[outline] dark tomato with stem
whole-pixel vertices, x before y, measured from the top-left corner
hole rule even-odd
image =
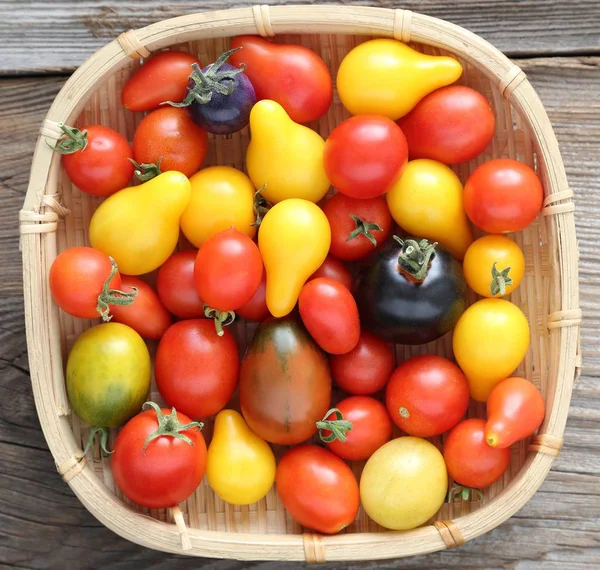
[[[249,321],[258,322],[262,321],[268,317],[270,313],[266,304],[266,272],[263,267],[263,274],[258,288],[252,298],[242,307],[236,310],[236,314]]]
[[[329,278],[339,282],[350,290],[352,289],[353,283],[353,278],[351,273],[344,263],[331,255],[327,255],[326,259],[318,269],[309,277],[308,281],[321,277]]]

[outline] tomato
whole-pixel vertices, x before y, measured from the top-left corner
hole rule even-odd
[[[395,362],[394,349],[391,345],[374,335],[365,331],[361,331],[358,343],[350,352],[340,355],[332,355],[330,359],[331,373],[337,385],[346,392],[357,395],[367,395],[375,393],[384,388],[394,370]]]
[[[134,167],[130,160],[133,156],[132,149],[124,136],[114,130],[101,125],[91,125],[86,127],[81,131],[75,128],[64,125],[59,125],[65,134],[64,138],[57,143],[54,150],[62,154],[62,165],[70,180],[81,190],[94,196],[108,196],[124,188],[129,184],[134,172]]]
[[[121,289],[127,293],[130,293],[137,289],[133,304],[124,306],[116,305],[111,309],[114,321],[128,325],[144,338],[155,340],[160,338],[172,323],[172,317],[160,300],[157,294],[151,286],[140,278],[123,275],[121,279]]]
[[[512,159],[493,159],[479,166],[470,176],[464,188],[464,206],[469,219],[478,227],[489,234],[517,232],[527,228],[540,212],[543,200],[543,188],[538,176],[528,165]]]
[[[510,465],[510,448],[493,448],[486,443],[484,430],[486,421],[478,418],[473,418],[462,421],[451,430],[446,437],[443,450],[444,457],[450,477],[456,482],[463,486],[478,489],[487,487],[499,479]]]
[[[337,125],[326,140],[323,158],[326,174],[333,186],[340,192],[354,198],[373,198],[384,194],[400,177],[407,163],[408,151],[406,140],[400,128],[388,118],[377,115],[363,115],[349,118]]]
[[[344,263],[331,255],[327,255],[327,257],[318,269],[309,277],[307,281],[321,277],[329,278],[339,282],[350,290],[352,289],[353,283],[353,279],[352,275]]]
[[[114,452],[111,458],[111,471],[116,484],[125,496],[138,505],[154,509],[161,509],[175,506],[187,499],[199,485],[205,473],[207,452],[204,438],[200,430],[203,425],[196,422],[191,422],[190,418],[175,410],[161,409],[154,402],[149,402],[153,409],[144,411],[133,418],[124,426],[115,439]]]
[[[336,407],[338,414],[334,411],[324,421],[317,424],[320,430],[321,437],[326,443],[328,449],[344,459],[352,461],[366,460],[391,438],[393,425],[384,405],[373,398],[366,396],[352,396],[339,402]],[[332,423],[342,428],[333,427],[333,432],[326,427],[331,427]]]
[[[438,89],[423,98],[409,114],[400,119],[398,123],[406,137],[411,159],[428,158],[450,165],[467,161],[477,157],[487,146],[493,137],[495,129],[495,117],[490,104],[485,96],[469,87],[458,85],[453,85]]]
[[[241,317],[248,321],[252,321],[259,322],[265,320],[270,314],[266,302],[266,273],[263,267],[263,272],[259,286],[252,298],[244,305],[238,309],[236,311],[237,316]]]
[[[509,238],[503,235],[486,235],[473,242],[468,248],[463,261],[463,271],[468,285],[479,295],[486,297],[500,297],[512,293],[522,280],[525,270],[525,259],[521,248]]]
[[[193,418],[205,418],[218,412],[226,405],[237,387],[240,361],[236,340],[226,328],[222,336],[218,335],[212,322],[204,319],[193,319],[178,322],[172,325],[163,336],[159,344],[155,359],[155,377],[158,390],[166,403]]]
[[[431,354],[413,357],[402,363],[393,373],[387,385],[386,394],[386,405],[392,419],[397,426],[409,435],[420,437],[429,437],[440,435],[457,424],[465,415],[469,402],[469,388],[466,378],[458,366],[444,357]]]
[[[198,171],[204,161],[208,146],[208,137],[205,131],[193,122],[184,108],[164,107],[151,112],[142,119],[135,132],[133,140],[134,159],[141,164],[158,164],[160,159],[160,171],[165,172],[171,170],[179,171],[189,177]]]
[[[357,345],[360,335],[360,325],[357,305],[350,291],[339,282],[326,278],[319,278],[310,281],[302,288],[298,302],[300,315],[305,326],[318,345],[325,351],[331,354],[343,354],[349,352]]]
[[[188,79],[192,71],[191,64],[200,64],[195,55],[175,50],[156,53],[144,62],[127,81],[121,92],[121,101],[124,107],[132,111],[150,111],[157,108],[166,101],[182,101],[186,94]]]
[[[236,66],[243,64],[247,65],[245,71],[256,91],[257,100],[267,99],[276,101],[284,108],[292,120],[298,123],[306,123],[320,118],[328,111],[333,98],[333,86],[329,69],[323,60],[313,51],[301,45],[281,44],[256,36],[240,36],[232,39],[231,48],[243,48],[230,56],[231,63]]]
[[[360,504],[358,485],[353,473],[346,463],[334,454],[314,445],[301,445],[288,450],[281,459],[276,469],[276,484],[278,493],[285,508],[294,519],[303,526],[321,533],[328,534],[338,533],[355,520]]]
[[[381,196],[369,199],[361,199],[353,198],[337,192],[326,203],[323,210],[328,219],[332,233],[330,253],[342,260],[353,261],[366,257],[378,246],[386,241],[392,231],[392,219],[385,198]]]

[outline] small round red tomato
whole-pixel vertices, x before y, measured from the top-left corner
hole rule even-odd
[[[477,418],[463,420],[449,432],[444,443],[443,453],[449,475],[456,482],[466,487],[479,489],[487,487],[499,479],[508,468],[510,463],[510,448],[495,448],[488,445],[485,439],[485,420]]]
[[[447,359],[437,355],[414,356],[397,367],[388,382],[386,392],[386,405],[394,423],[407,434],[419,437],[430,437],[441,434],[456,425],[466,413],[469,402],[469,387],[465,376],[458,366]]]
[[[134,173],[134,167],[131,161],[133,154],[131,147],[125,138],[121,134],[110,128],[99,125],[86,126],[82,131],[64,125],[62,129],[65,134],[62,140],[57,143],[55,150],[62,154],[62,165],[72,183],[84,192],[96,196],[108,196],[128,186]]]
[[[393,346],[376,336],[366,331],[362,331],[357,345],[350,352],[340,355],[331,355],[330,360],[331,374],[337,385],[343,390],[351,394],[360,395],[368,395],[377,392],[385,387],[394,369],[395,363],[395,358]]]
[[[168,329],[160,340],[155,359],[155,376],[157,388],[165,402],[194,419],[207,417],[217,413],[226,405],[237,387],[240,364],[240,359],[237,344],[232,334],[225,328],[221,336],[218,335],[212,322],[205,319],[191,319],[177,322]]]
[[[333,186],[340,192],[350,197],[363,199],[376,197],[385,193],[400,177],[407,163],[408,151],[406,139],[400,127],[392,120],[378,115],[359,115],[345,120],[334,129],[326,141],[324,152],[324,165],[327,176]]]
[[[378,449],[391,439],[393,425],[385,406],[373,398],[366,396],[351,396],[338,403],[335,410],[322,422],[317,423],[321,437],[326,444],[328,449],[344,459],[352,461],[366,460]]]
[[[392,218],[385,198],[381,196],[375,198],[365,199],[352,198],[341,193],[335,193],[326,203],[323,210],[328,219],[331,229],[331,238],[330,253],[340,259],[347,261],[355,261],[365,257],[386,241],[392,229]]]
[[[236,314],[248,321],[260,322],[267,318],[270,314],[270,313],[266,304],[266,273],[263,267],[263,274],[258,288],[252,298],[242,307],[236,310]]]
[[[127,422],[116,437],[111,462],[112,475],[116,484],[125,496],[138,505],[155,509],[161,509],[175,506],[189,497],[199,485],[205,473],[207,451],[205,441],[201,431],[201,424],[192,423],[190,418],[176,410],[162,409],[152,402],[148,402],[152,409],[140,413]]]
[[[131,77],[124,86],[121,95],[121,100],[124,107],[132,111],[150,111],[157,108],[166,101],[180,102],[186,97],[189,76],[192,72],[191,64],[201,64],[194,55],[184,52],[174,50],[161,52],[151,56]]]
[[[495,117],[489,102],[482,94],[469,87],[458,85],[451,85],[436,90],[422,99],[412,111],[397,122],[407,139],[410,159],[428,158],[450,165],[470,160],[479,155],[486,147],[494,135],[495,125]]]
[[[298,301],[299,312],[304,325],[315,341],[324,351],[333,354],[343,354],[349,352],[357,345],[360,335],[360,325],[357,305],[350,291],[340,283],[328,278],[317,278],[306,283],[301,290]]]
[[[358,512],[360,501],[358,483],[349,466],[341,459],[331,452],[318,446],[305,444],[290,449],[283,456],[276,468],[276,488],[285,508],[295,521],[307,528],[326,534],[338,533],[354,521]]]
[[[464,189],[464,207],[469,219],[478,227],[489,234],[518,232],[528,227],[540,211],[543,200],[543,190],[541,182],[535,172],[526,164],[510,159],[495,159],[487,162],[477,168],[468,179]]]
[[[205,158],[208,146],[208,134],[192,120],[185,109],[168,106],[152,111],[142,119],[135,132],[133,140],[134,159],[140,164],[157,164],[160,159],[160,171],[165,172],[171,170],[178,171],[189,177],[196,173],[200,168]]]
[[[327,255],[326,259],[318,269],[309,277],[308,281],[321,277],[329,278],[339,282],[351,291],[353,284],[353,276],[343,262],[331,255]]]

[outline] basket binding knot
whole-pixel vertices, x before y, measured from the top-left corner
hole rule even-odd
[[[464,538],[456,523],[450,520],[441,520],[439,521],[434,521],[433,525],[438,531],[447,548],[450,549],[462,546],[465,542]]]
[[[539,452],[553,457],[557,457],[563,444],[563,438],[557,437],[550,434],[537,434],[531,441],[528,447],[528,451]]]
[[[543,202],[542,215],[545,216],[574,212],[575,208],[575,205],[572,200],[574,193],[569,187],[568,189],[553,193],[545,197]]]
[[[302,535],[303,541],[304,551],[306,562],[310,564],[318,563],[322,563],[326,561],[326,548],[321,536],[322,535],[311,533],[305,533]]]
[[[252,11],[257,31],[260,36],[265,37],[273,37],[275,34],[271,22],[269,5],[256,5],[252,7]]]
[[[134,30],[131,29],[119,35],[117,39],[123,50],[127,56],[133,59],[140,59],[149,57],[151,53],[139,40]]]
[[[401,41],[405,43],[410,43],[411,39],[412,13],[410,10],[396,9],[394,12],[394,16],[392,32],[394,39]]]

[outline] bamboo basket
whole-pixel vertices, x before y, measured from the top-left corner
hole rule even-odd
[[[484,40],[455,25],[410,11],[363,7],[316,5],[308,6],[259,6],[183,16],[124,33],[93,55],[69,79],[53,103],[41,127],[32,166],[29,186],[20,218],[27,337],[33,390],[40,422],[60,474],[82,502],[104,525],[133,542],[167,552],[207,557],[252,560],[303,560],[314,562],[405,557],[456,547],[498,526],[525,505],[541,485],[561,447],[573,383],[580,369],[577,250],[572,201],[556,139],[544,109],[523,71]],[[372,37],[395,37],[426,53],[454,55],[464,66],[461,80],[486,95],[495,110],[497,127],[493,141],[479,158],[455,168],[463,183],[474,168],[492,157],[513,157],[537,169],[546,191],[543,212],[527,230],[513,236],[526,254],[526,277],[511,299],[522,308],[531,325],[531,347],[518,373],[530,379],[544,394],[548,411],[537,436],[513,446],[511,466],[502,479],[485,490],[483,501],[445,503],[431,523],[411,531],[391,532],[380,528],[361,510],[355,522],[338,536],[321,536],[304,530],[289,517],[272,489],[264,500],[244,508],[224,504],[204,482],[184,504],[167,511],[144,510],[124,500],[112,480],[109,461],[93,448],[85,458],[81,450],[89,429],[69,410],[62,369],[70,347],[79,334],[97,322],[75,319],[59,311],[50,298],[47,276],[52,261],[63,248],[87,244],[87,225],[98,200],[73,187],[61,168],[60,157],[46,144],[62,136],[57,122],[80,125],[98,122],[113,127],[131,139],[141,114],[130,113],[120,106],[120,88],[149,53],[174,46],[197,54],[205,65],[226,49],[231,36],[256,33],[285,42],[300,42],[320,54],[334,73],[347,50]],[[230,137],[211,137],[206,164],[228,164],[242,169],[249,133],[245,130]],[[398,362],[415,353],[434,352],[452,357],[451,334],[425,347],[396,347]],[[311,126],[325,136],[347,115],[337,97],[327,115]],[[234,327],[242,351],[253,328],[238,322]],[[484,405],[471,404],[469,416],[484,416]],[[353,464],[354,473],[359,476],[362,464]],[[160,402],[154,385],[150,396]],[[210,423],[204,437],[210,438]],[[441,438],[432,439],[439,447]]]

